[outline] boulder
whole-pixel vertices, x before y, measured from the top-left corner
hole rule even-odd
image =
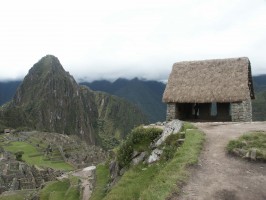
[[[161,155],[163,151],[159,149],[154,149],[148,159],[147,162],[150,164],[159,160]]]
[[[251,149],[250,154],[250,159],[252,160],[256,160],[257,149]]]
[[[117,177],[119,173],[119,169],[118,162],[115,160],[111,161],[111,162],[109,166],[109,171],[111,178],[111,180],[113,180]]]
[[[178,138],[177,143],[178,146],[184,143],[185,139],[179,139]]]
[[[126,172],[126,168],[125,167],[123,168],[119,171],[119,175],[122,176],[124,176],[122,175]]]
[[[135,165],[139,164],[140,162],[144,161],[144,159],[147,154],[147,152],[141,152],[139,155],[132,160],[132,164]]]
[[[137,151],[134,150],[131,158],[133,159],[134,158],[140,155],[141,153]]]
[[[161,145],[169,135],[173,134],[177,134],[180,130],[182,127],[183,122],[179,120],[173,120],[169,122],[165,125],[165,126],[163,130],[163,132],[161,136],[157,141],[155,144],[157,147]]]

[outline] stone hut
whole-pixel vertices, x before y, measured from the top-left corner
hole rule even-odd
[[[4,129],[4,134],[11,133],[11,130],[9,129]]]
[[[240,57],[242,58],[219,59],[196,61],[192,61],[178,62],[173,65],[172,71],[169,77],[167,85],[163,95],[163,102],[167,103],[167,113],[166,120],[177,119],[183,120],[212,121],[252,121],[252,109],[251,100],[255,98],[253,87],[250,60],[246,57]]]

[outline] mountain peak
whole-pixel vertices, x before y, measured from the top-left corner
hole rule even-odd
[[[68,92],[75,96],[78,92],[78,85],[74,79],[69,73],[65,71],[58,58],[52,55],[47,55],[39,60],[38,62],[33,65],[29,72],[25,77],[22,83],[18,89],[14,98],[14,104],[19,105],[31,101],[37,101],[42,97],[47,99],[53,97],[58,99],[60,97],[59,93],[62,92],[62,97],[67,94],[63,94],[66,87],[70,91]]]
[[[65,73],[65,71],[60,62],[58,58],[52,55],[47,55],[42,58],[29,70],[29,74],[33,75],[38,77],[46,75],[50,73]]]
[[[61,65],[58,58],[53,55],[47,55],[43,57],[42,57],[39,62],[43,63],[52,64],[54,63],[59,64]]]
[[[69,134],[73,133],[78,135],[89,143],[94,145],[95,141],[94,129],[92,128],[92,124],[97,118],[97,112],[95,108],[95,103],[92,101],[86,101],[82,100],[92,98],[90,92],[83,92],[72,76],[64,70],[57,57],[51,55],[47,55],[39,60],[30,70],[17,90],[12,102],[11,108],[19,108],[22,114],[28,115],[25,122],[26,126],[33,127],[39,130],[44,130],[55,132]],[[87,108],[87,112],[83,111]]]

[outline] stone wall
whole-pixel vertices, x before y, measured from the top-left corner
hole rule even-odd
[[[248,122],[252,121],[252,110],[251,99],[249,99],[242,102],[239,102],[231,103],[231,111],[232,121],[239,122]]]
[[[177,118],[177,107],[176,103],[167,103],[167,110],[166,117],[166,121],[169,121]]]
[[[44,182],[56,180],[56,177],[60,176],[63,173],[60,171],[54,170],[50,168],[43,169],[39,169],[34,166],[29,166],[28,164],[14,160],[8,160],[4,159],[0,161],[0,194],[6,191],[22,190],[27,189],[35,189],[40,187]]]

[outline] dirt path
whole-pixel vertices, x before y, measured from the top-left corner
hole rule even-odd
[[[93,183],[95,179],[96,174],[95,173],[96,168],[95,166],[91,166],[83,169],[72,174],[72,175],[80,178],[81,183],[82,195],[81,199],[83,200],[87,200],[90,199],[92,192],[93,187]]]
[[[198,164],[192,171],[191,177],[188,182],[183,188],[180,196],[174,196],[170,199],[187,200],[266,200],[266,163],[253,163],[243,160],[234,158],[226,154],[225,148],[229,140],[234,139],[246,132],[256,130],[266,130],[266,122],[254,122],[252,123],[195,123],[195,125],[206,133],[206,142]]]

